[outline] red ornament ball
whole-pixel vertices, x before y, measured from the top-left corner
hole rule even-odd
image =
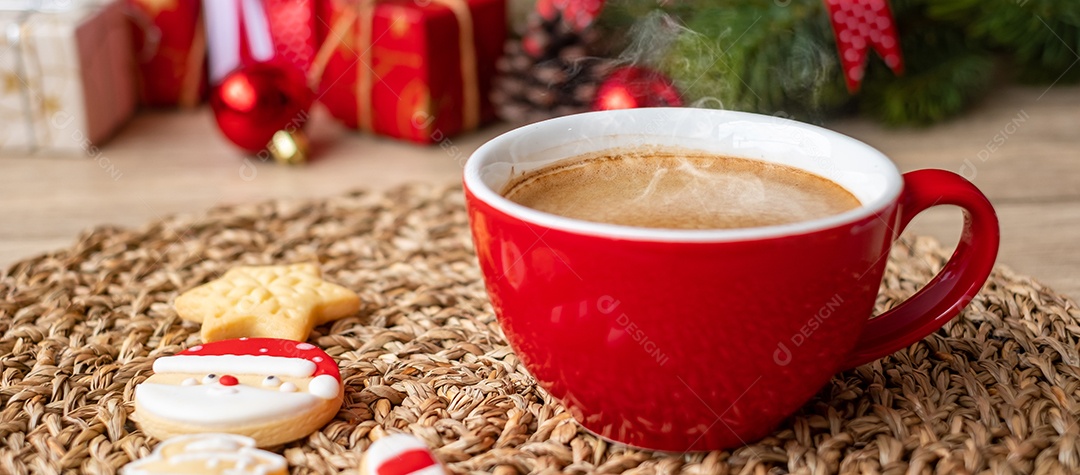
[[[592,108],[594,110],[606,110],[648,107],[677,107],[683,105],[681,95],[669,78],[660,72],[647,68],[635,66],[624,66],[613,71],[600,85]]]
[[[228,139],[246,152],[257,153],[265,149],[277,131],[295,132],[301,130],[306,122],[313,97],[304,74],[296,65],[276,63],[257,63],[241,67],[226,76],[211,92],[210,105],[219,128]]]

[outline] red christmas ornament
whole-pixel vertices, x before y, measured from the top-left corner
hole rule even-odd
[[[847,87],[850,93],[858,92],[865,70],[865,64],[868,54],[868,49],[872,47],[883,59],[888,66],[898,75],[903,73],[903,62],[895,22],[886,0],[825,0],[827,9],[833,29]]]
[[[683,105],[681,96],[670,79],[661,73],[647,68],[634,66],[626,66],[615,70],[601,83],[592,107],[593,110],[604,110],[638,108],[645,107],[677,107]]]
[[[275,150],[282,148],[279,143],[282,131],[302,142],[302,129],[308,117],[308,112],[313,101],[313,94],[307,85],[306,77],[299,68],[284,62],[256,63],[241,67],[225,76],[211,92],[210,104],[219,128],[228,139],[247,152],[254,153],[267,149],[273,138]],[[295,158],[291,157],[277,157],[286,161],[303,161],[302,157]],[[293,143],[299,148],[303,148],[303,143]]]

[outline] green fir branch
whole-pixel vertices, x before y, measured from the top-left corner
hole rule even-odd
[[[891,126],[925,126],[951,118],[965,110],[986,92],[992,78],[993,60],[984,54],[969,53],[957,55],[928,69],[908,71],[905,75],[885,81],[867,81],[859,98],[859,108],[861,112]],[[879,60],[873,69],[887,69]]]
[[[746,1],[731,1],[695,12],[686,22],[686,30],[675,44],[661,68],[689,98],[719,105],[727,109],[784,115],[814,120],[836,110],[850,100],[840,80],[840,66],[827,17],[821,1],[797,0],[784,7],[770,2]]]
[[[922,126],[945,120],[960,113],[985,94],[994,76],[994,62],[991,55],[964,34],[963,30],[946,23],[929,19],[924,12],[924,6],[934,3],[926,0],[894,0],[893,6],[905,64],[905,73],[897,77],[876,55],[872,57],[859,98],[860,112],[893,126]]]
[[[792,0],[785,6],[758,0],[688,0],[658,3],[654,0],[610,0],[599,23],[614,38],[622,35],[625,54],[622,60],[656,68],[670,76],[690,104],[789,116],[815,122],[844,110],[854,103],[862,112],[891,125],[922,125],[944,120],[966,109],[986,91],[994,74],[994,61],[981,42],[968,37],[968,27],[957,25],[955,18],[970,14],[970,8],[984,3],[976,0],[892,0],[907,73],[897,78],[872,51],[862,91],[854,97],[847,92],[831,25],[822,0]],[[1028,47],[1044,56],[1063,56],[1062,51],[1051,46]],[[933,7],[940,16],[932,18],[925,12]],[[1041,4],[1045,0],[1019,0]],[[1015,0],[987,0],[992,3]],[[1059,18],[1055,22],[1072,21]]]
[[[1024,82],[1046,84],[1056,82],[1066,83],[1080,81],[1080,2],[1069,0],[937,0],[927,3],[926,13],[933,18],[950,22],[963,29],[967,34],[995,51],[1008,55],[1012,60],[1012,71],[1014,76]]]

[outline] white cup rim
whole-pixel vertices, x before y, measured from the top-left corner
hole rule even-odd
[[[862,142],[838,132],[792,120],[753,113],[685,108],[646,108],[590,112],[559,117],[523,126],[495,137],[477,149],[465,164],[463,181],[466,188],[476,199],[506,214],[539,226],[573,233],[614,239],[667,242],[720,242],[758,240],[811,233],[856,222],[877,214],[896,201],[903,187],[903,179],[896,167],[883,153]],[[504,198],[493,185],[492,169],[529,164],[518,161],[536,155],[548,155],[555,158],[534,160],[532,168],[604,148],[609,143],[618,146],[650,145],[659,142],[681,146],[684,141],[704,145],[711,153],[710,138],[718,131],[716,142],[751,144],[744,153],[724,151],[718,153],[770,161],[779,161],[773,154],[800,155],[809,141],[811,146],[828,150],[834,156],[826,157],[818,149],[815,160],[786,163],[826,177],[854,193],[860,200],[861,206],[840,214],[787,224],[749,228],[700,230],[646,228],[587,221],[537,211]],[[820,162],[829,160],[834,168],[815,168]],[[560,156],[559,150],[580,150]],[[526,171],[530,166],[521,166],[517,171]]]

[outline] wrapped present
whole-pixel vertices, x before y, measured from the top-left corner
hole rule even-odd
[[[227,75],[242,66],[256,63],[277,62],[294,65],[302,72],[307,72],[313,61],[316,45],[314,0],[204,0],[209,47],[210,63],[209,74],[211,85],[216,85]]]
[[[506,0],[319,0],[320,24],[328,26],[311,71],[313,82],[318,81],[321,100],[333,115],[351,127],[421,143],[437,142],[450,135],[473,129],[494,115],[488,96],[497,58],[501,54],[506,34]]]
[[[169,106],[194,107],[205,97],[207,85],[205,67],[206,44],[205,33],[202,22],[200,0],[127,0],[127,13],[131,27],[134,56],[138,66],[138,89],[141,104],[155,107],[165,107]]]
[[[0,11],[0,22],[8,33],[0,38],[0,72],[3,82],[0,98],[0,150],[24,152],[40,151],[97,153],[97,146],[115,132],[133,113],[136,101],[129,34],[120,2],[86,6],[80,3],[62,2],[67,8],[60,11],[48,10]]]

